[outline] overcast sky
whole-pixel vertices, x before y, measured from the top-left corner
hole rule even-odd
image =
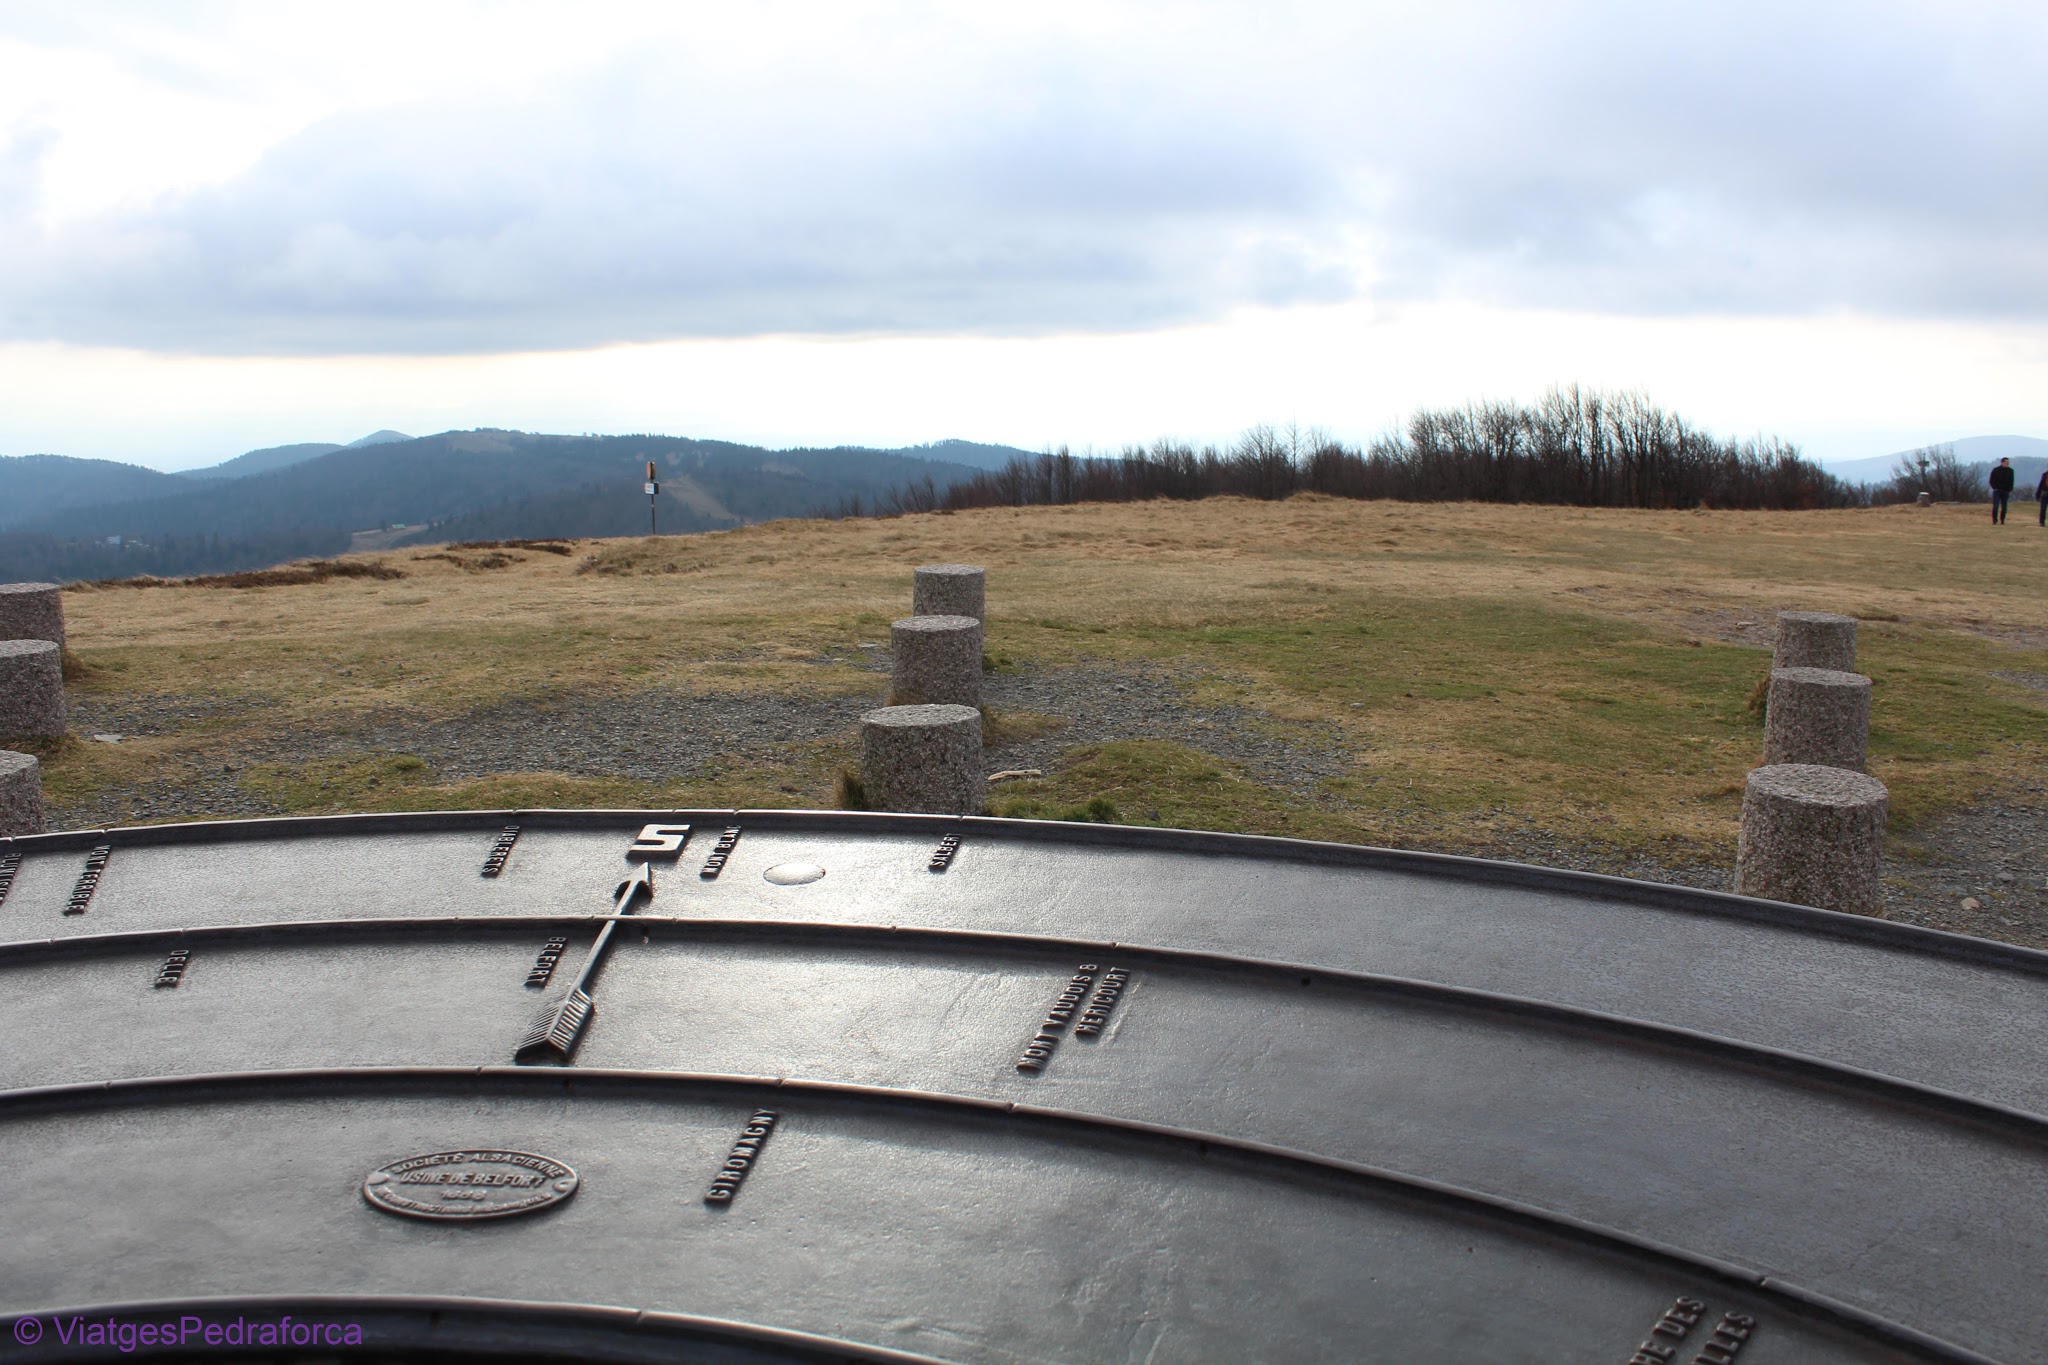
[[[1536,396],[1559,381],[1636,388],[1720,434],[1779,433],[1832,460],[1980,433],[2048,436],[2048,3],[1627,3],[973,4],[207,3],[0,0],[0,455],[46,451],[185,467],[275,443],[487,425],[562,431],[653,431],[764,442],[904,444],[955,435],[1030,447],[1229,437],[1252,422],[1295,420],[1363,441],[1419,405]]]

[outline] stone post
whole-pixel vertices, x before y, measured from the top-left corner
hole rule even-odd
[[[892,670],[890,706],[947,704],[980,707],[982,691],[983,626],[979,620],[965,615],[914,616],[892,623]]]
[[[1748,774],[1741,812],[1736,889],[1741,894],[1853,913],[1880,913],[1884,897],[1881,868],[1888,794],[1882,783],[1866,774],[1841,768],[1806,764],[1760,766]]]
[[[0,735],[27,736],[61,736],[66,730],[60,644],[46,640],[13,639],[0,641]]]
[[[1772,669],[1766,711],[1764,758],[1765,765],[1810,764],[1861,771],[1865,769],[1869,727],[1871,679],[1851,672],[1806,667]]]
[[[1820,612],[1793,611],[1778,613],[1773,668],[1812,668],[1854,672],[1857,622],[1853,617]]]
[[[880,811],[981,814],[986,798],[980,713],[966,705],[898,705],[867,712],[861,721],[861,776],[869,807]]]
[[[61,646],[65,643],[64,620],[60,589],[56,584],[33,582],[0,584],[0,640],[48,640]]]
[[[984,570],[978,566],[951,564],[921,566],[914,570],[913,616],[964,616],[985,620]]]
[[[42,799],[39,763],[35,756],[0,749],[0,838],[45,833],[45,817]]]

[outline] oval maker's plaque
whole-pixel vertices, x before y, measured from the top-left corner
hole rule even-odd
[[[486,1219],[527,1213],[567,1200],[578,1188],[578,1177],[570,1167],[546,1157],[517,1151],[479,1149],[432,1153],[394,1162],[369,1173],[361,1190],[366,1201],[379,1210],[403,1216],[437,1219]]]

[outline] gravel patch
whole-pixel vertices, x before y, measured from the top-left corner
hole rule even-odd
[[[626,697],[566,696],[539,703],[492,706],[437,721],[391,714],[340,719],[329,728],[217,733],[192,775],[109,790],[47,811],[50,829],[79,829],[150,820],[259,817],[286,812],[239,783],[244,769],[379,752],[415,754],[433,765],[436,781],[536,770],[659,781],[687,779],[736,756],[769,758],[791,746],[854,742],[861,712],[881,704],[889,665],[886,649],[862,649],[821,660],[878,674],[873,698],[651,692]],[[1054,769],[1071,748],[1119,740],[1154,739],[1185,744],[1307,801],[1331,802],[1321,783],[1350,771],[1356,756],[1335,725],[1279,721],[1248,706],[1192,706],[1186,688],[1212,675],[1198,668],[1086,662],[1058,668],[1026,668],[987,675],[985,699],[999,713],[1033,712],[1063,722],[1053,732],[990,749],[988,767]],[[1950,813],[1915,832],[1885,865],[1888,919],[2048,949],[2048,785],[2024,798]],[[1722,857],[1692,846],[1644,850],[1560,838],[1538,827],[1494,831],[1484,847],[1418,840],[1413,847],[1725,891],[1733,884],[1734,838]],[[214,698],[67,696],[74,735],[185,736],[220,719],[259,718],[261,707]]]

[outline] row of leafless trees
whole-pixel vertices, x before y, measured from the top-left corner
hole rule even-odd
[[[1982,462],[1965,464],[1958,457],[1952,445],[1923,447],[1900,456],[1892,469],[1889,482],[1871,489],[1872,502],[1883,504],[1916,500],[1921,491],[1928,491],[1937,502],[1987,502],[1991,499],[1988,483],[1989,465]],[[2031,490],[2022,487],[2018,492],[2024,498]]]
[[[1605,394],[1572,386],[1552,390],[1539,404],[1485,403],[1415,413],[1404,430],[1379,437],[1363,450],[1347,447],[1314,430],[1263,426],[1250,429],[1228,450],[1162,441],[1109,456],[1075,455],[1066,449],[1037,456],[941,489],[930,481],[897,490],[869,509],[874,514],[1044,504],[1236,495],[1271,500],[1304,490],[1351,498],[1423,501],[1464,500],[1625,507],[1809,508],[1859,505],[1868,495],[1801,457],[1797,448],[1770,437],[1728,442],[1700,431],[1636,393]],[[841,507],[841,515],[861,515],[859,507]]]

